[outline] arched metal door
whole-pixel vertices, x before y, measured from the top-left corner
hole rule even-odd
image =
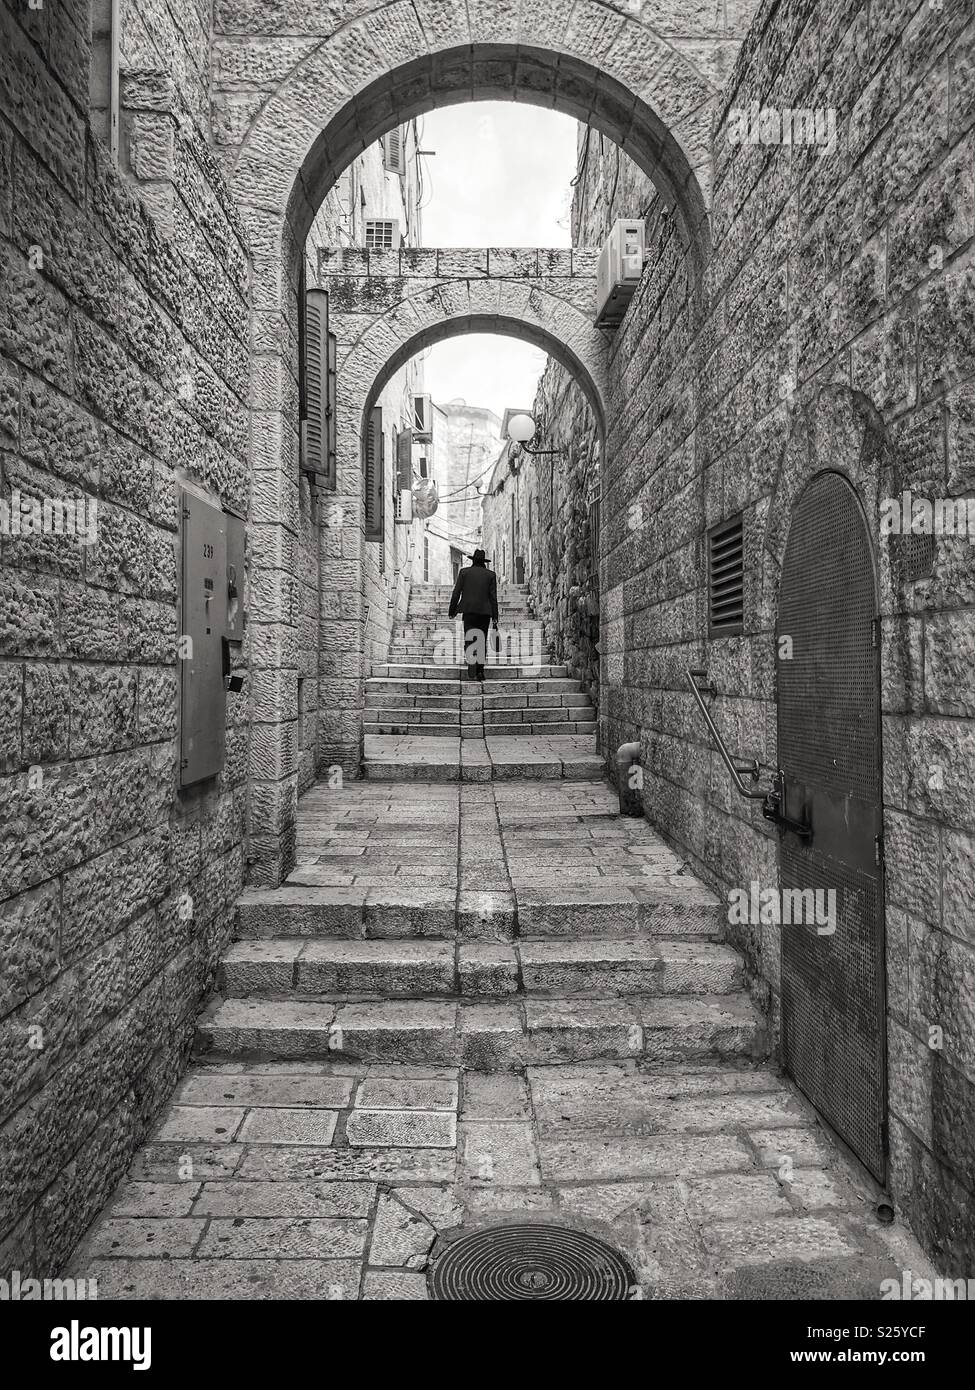
[[[886,1177],[886,1050],[878,604],[873,548],[864,513],[853,487],[837,472],[823,471],[810,480],[795,506],[782,569],[778,629],[778,744],[788,817],[812,824],[809,840],[784,831],[780,848],[781,889],[833,891],[835,930],[813,923],[782,926],[782,1039],[784,1067],[819,1111],[881,1183]]]

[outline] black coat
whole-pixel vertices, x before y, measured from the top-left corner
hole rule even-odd
[[[452,619],[458,612],[466,614],[489,615],[494,621],[498,621],[497,582],[495,573],[483,566],[474,565],[460,569],[450,602],[449,615]]]

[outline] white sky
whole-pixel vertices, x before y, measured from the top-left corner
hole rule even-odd
[[[421,226],[425,246],[520,246],[569,247],[569,184],[576,171],[577,121],[560,113],[511,102],[478,102],[441,108],[422,117],[421,148],[436,151],[436,156],[423,160],[425,194]],[[429,350],[425,362],[426,389],[440,403],[462,397],[468,404],[488,407],[501,417],[507,406],[530,408],[546,358],[541,350],[512,338],[475,334],[453,338]]]

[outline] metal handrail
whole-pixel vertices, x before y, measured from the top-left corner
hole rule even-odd
[[[748,773],[754,783],[758,780],[760,773],[759,763],[757,759],[750,762],[733,759],[704,702],[697,681],[697,677],[706,677],[706,672],[686,667],[686,677],[699,709],[704,718],[719,753],[731,776],[737,791],[746,799],[765,800],[769,793],[760,789],[747,787],[742,780],[741,773]],[[713,686],[708,686],[711,693],[716,693]]]

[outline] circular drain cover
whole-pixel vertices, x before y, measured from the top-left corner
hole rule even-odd
[[[571,1300],[588,1301],[625,1300],[636,1281],[632,1268],[620,1252],[595,1237],[576,1230],[548,1224],[511,1224],[476,1231],[453,1242],[433,1266],[428,1280],[432,1299],[498,1301],[527,1300]]]

